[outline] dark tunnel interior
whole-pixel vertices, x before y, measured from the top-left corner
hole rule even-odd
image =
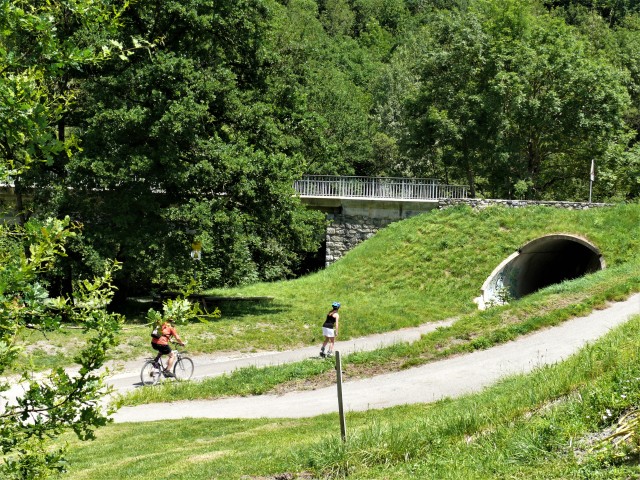
[[[523,247],[511,266],[512,278],[509,287],[514,297],[518,298],[530,294],[547,286],[578,278],[590,273],[596,272],[602,268],[599,251],[571,238],[544,237]]]

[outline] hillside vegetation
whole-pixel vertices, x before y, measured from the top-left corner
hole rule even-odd
[[[37,3],[25,10],[23,0],[9,0],[4,15],[6,49],[0,49],[0,91],[14,92],[16,78],[22,78],[20,99],[1,103],[0,168],[15,180],[20,219],[70,216],[85,227],[49,275],[54,288],[68,292],[71,282],[100,273],[105,260],[116,259],[123,264],[115,279],[120,299],[160,290],[184,288],[195,276],[204,289],[292,278],[303,272],[304,258],[317,251],[322,237],[322,214],[306,209],[293,193],[293,183],[304,175],[428,177],[446,184],[467,185],[470,196],[507,199],[584,200],[623,202],[640,196],[640,73],[637,60],[640,49],[640,7],[635,0],[184,0],[165,0],[161,3],[78,0],[73,7],[60,0]],[[201,262],[189,261],[193,243],[202,246]],[[592,163],[596,180],[590,183]]]
[[[158,424],[114,425],[99,432],[97,441],[88,445],[73,443],[70,479],[123,477],[137,479],[157,478],[156,463],[168,453],[176,460],[162,472],[168,478],[208,479],[275,478],[436,479],[497,478],[547,479],[554,478],[632,478],[640,473],[636,461],[640,440],[633,420],[640,397],[640,342],[637,335],[640,318],[636,318],[562,364],[542,368],[530,375],[507,379],[479,394],[432,404],[348,414],[348,442],[340,442],[337,419],[332,415],[300,420],[185,420],[160,425],[171,430],[171,445],[156,449]],[[424,338],[413,359],[441,344],[445,337],[468,349],[481,348],[588,311],[640,290],[639,240],[640,208],[636,204],[577,212],[545,208],[472,210],[466,207],[431,213],[389,226],[323,272],[297,280],[214,292],[227,295],[273,295],[275,300],[264,308],[241,307],[208,326],[190,326],[195,337],[200,327],[219,332],[232,327],[239,345],[248,340],[252,326],[290,332],[282,336],[292,343],[318,339],[318,323],[298,318],[307,314],[321,320],[327,302],[337,299],[344,303],[344,331],[353,336],[454,316],[460,318],[453,327],[436,333],[437,339]],[[485,277],[505,257],[536,236],[560,232],[582,235],[601,249],[609,268],[583,278],[549,287],[509,305],[478,313],[472,300]],[[622,434],[614,434],[620,420]]]
[[[457,317],[466,316],[468,323],[486,326],[494,316],[494,323],[501,323],[500,315],[518,315],[523,322],[542,304],[550,313],[562,307],[552,296],[570,292],[571,300],[563,307],[571,307],[563,315],[575,314],[602,304],[606,300],[638,289],[640,239],[637,227],[640,223],[640,208],[636,203],[581,211],[562,210],[546,207],[519,209],[494,207],[478,211],[465,207],[436,211],[392,224],[350,252],[341,260],[322,271],[295,280],[258,284],[242,288],[214,290],[207,293],[227,297],[271,296],[274,300],[263,302],[218,302],[222,317],[205,323],[195,323],[180,327],[181,334],[189,340],[189,349],[192,354],[232,351],[247,351],[285,349],[319,343],[321,339],[320,325],[332,301],[340,301],[342,318],[341,339],[360,336]],[[553,287],[511,305],[481,313],[473,301],[486,278],[499,263],[524,244],[542,235],[561,232],[581,235],[599,247],[609,268],[583,279]],[[32,360],[45,366],[67,362],[74,345],[74,330],[50,335],[47,345],[34,344],[30,349]],[[121,359],[136,358],[149,352],[149,326],[131,323],[126,325],[122,343],[114,352]],[[37,332],[26,340],[31,343],[45,340]]]

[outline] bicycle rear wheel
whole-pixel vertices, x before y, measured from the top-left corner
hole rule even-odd
[[[155,364],[153,360],[149,360],[145,362],[141,371],[141,381],[143,385],[154,385],[158,383],[162,374],[158,364]]]
[[[193,374],[194,368],[193,362],[190,358],[186,357],[180,357],[176,362],[173,372],[177,380],[186,380],[190,379]]]

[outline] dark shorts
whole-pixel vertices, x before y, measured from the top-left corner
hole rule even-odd
[[[172,350],[171,350],[170,346],[166,345],[160,345],[152,342],[152,348],[160,353],[164,355],[166,355],[170,354]]]

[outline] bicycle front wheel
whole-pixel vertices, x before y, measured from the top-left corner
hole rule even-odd
[[[160,379],[161,375],[160,369],[152,360],[148,360],[143,366],[141,373],[141,379],[142,385],[153,385],[157,384]]]
[[[187,357],[180,357],[176,362],[173,372],[177,380],[188,380],[192,377],[194,369],[194,365],[192,360]]]

